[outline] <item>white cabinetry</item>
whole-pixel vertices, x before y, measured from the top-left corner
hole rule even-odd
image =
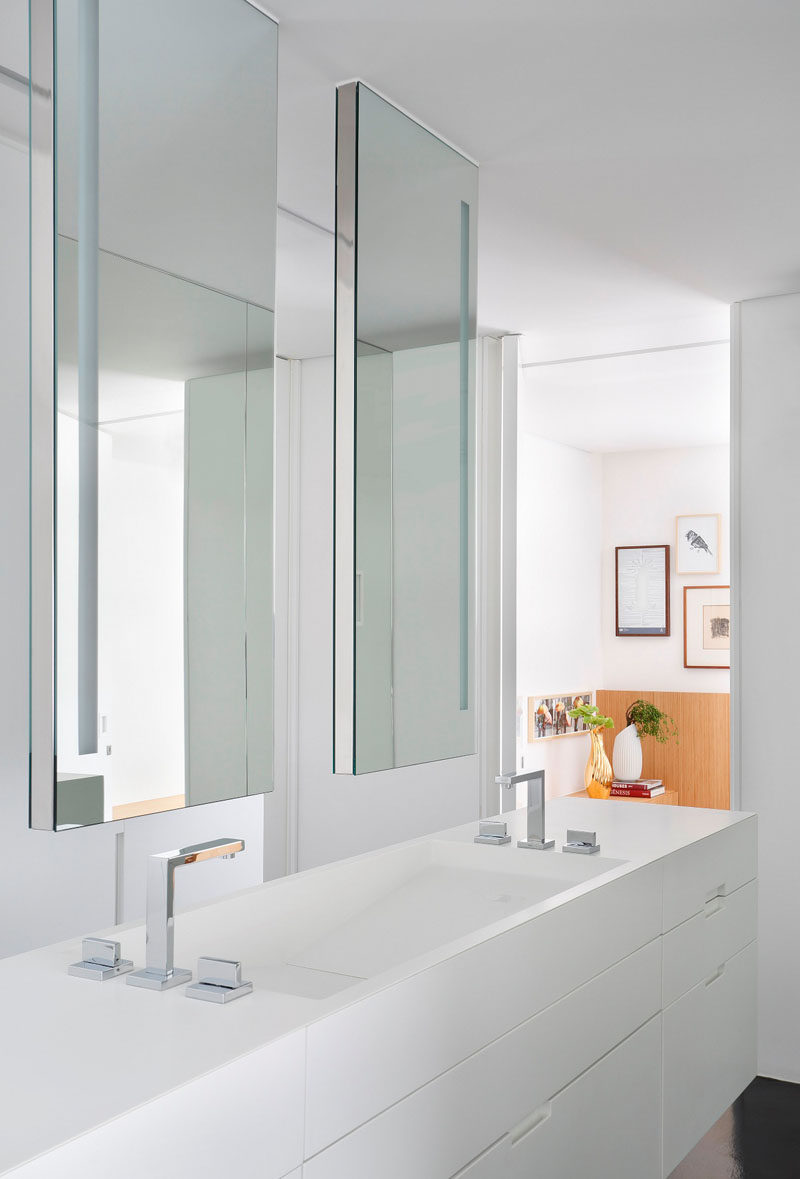
[[[728,896],[757,876],[756,820],[752,817],[702,839],[686,845],[665,858],[664,869],[663,931],[667,932],[697,913],[703,912],[706,904],[718,897]]]
[[[564,1122],[560,1097],[573,1081],[655,1015],[660,1007],[660,947],[658,938],[439,1077],[306,1162],[303,1179],[408,1179],[449,1179],[491,1143],[543,1106],[559,1107],[558,1126]],[[653,1100],[654,1151],[658,1158],[658,1082]],[[653,1077],[660,1078],[658,1036],[651,1050]],[[634,1085],[640,1081],[637,1068],[632,1075]]]
[[[306,1130],[306,1157],[312,1156],[491,1043],[650,942],[656,942],[661,928],[661,864],[655,864],[610,882],[510,930],[311,1025],[308,1030]],[[657,978],[646,998],[660,1007],[660,982]],[[592,1017],[603,1007],[599,995],[592,1004]],[[552,1050],[561,1055],[563,1043]]]
[[[509,1172],[511,1142],[509,1136],[505,1136],[457,1172],[451,1179],[505,1179]]]
[[[684,848],[667,858],[664,867],[663,1003],[663,1175],[667,1177],[756,1074],[756,964],[757,903],[755,821],[750,820]]]
[[[659,1064],[662,1021],[657,1016],[548,1102],[533,1128],[513,1131],[508,1179],[532,1179],[535,1175],[548,1179],[577,1179],[580,1175],[619,1179],[661,1179],[661,1076]]]
[[[708,1129],[754,1077],[756,1070],[756,943],[752,942],[713,973],[663,1011],[664,1144],[663,1175],[668,1176]]]
[[[305,1179],[496,1179],[570,1179],[587,1172],[622,1179],[658,1179],[666,1177],[755,1074],[755,968],[756,902],[755,821],[749,820],[715,834],[399,984],[309,1027]]]
[[[93,1129],[75,1128],[75,1103],[53,1104],[60,1126],[36,1157],[18,1146],[12,1166],[20,1179],[56,1179],[92,1173],[113,1157],[116,1179],[133,1179],[169,1168],[204,1177],[230,1170],[245,1179],[500,1179],[659,1179],[667,1176],[756,1074],[756,823],[754,818],[624,806],[609,809],[607,841],[613,844],[615,814],[623,828],[616,835],[620,868],[531,909],[522,919],[506,919],[426,960],[417,957],[392,976],[382,975],[319,1005],[271,990],[265,977],[251,1001],[209,1010],[171,992],[155,998],[120,987],[67,989],[65,965],[75,957],[71,945],[35,953],[48,958],[31,974],[29,957],[0,966],[0,976],[43,979],[42,994],[62,995],[64,1009],[82,1011],[81,1035],[111,1042],[107,1029],[139,1030],[138,1056],[128,1052],[112,1095],[125,1085],[129,1104],[119,1113],[97,1104]],[[154,1097],[147,1087],[164,1046],[196,1052],[226,1036],[238,1036],[238,1054],[220,1066],[207,1054],[185,1081]],[[30,1119],[32,1089],[12,1108],[30,1065],[21,1057],[0,1114],[0,1152]],[[263,891],[224,903],[215,919],[229,921],[237,904],[243,929],[264,929]],[[304,874],[281,885],[298,915],[313,878]],[[375,865],[369,858],[344,866],[349,887],[362,889]],[[312,908],[314,931],[330,920],[323,899]],[[594,817],[575,803],[567,815],[579,824]],[[281,1010],[292,1013],[288,1031],[275,1034]],[[636,865],[636,835],[643,849]],[[207,925],[217,910],[202,913]]]

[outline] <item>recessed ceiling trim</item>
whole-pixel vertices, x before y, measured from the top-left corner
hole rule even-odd
[[[729,339],[725,338],[681,344],[661,346],[600,354],[594,354],[543,361],[526,362],[521,365],[522,368],[535,368],[625,357],[674,351],[725,345],[729,345]]]

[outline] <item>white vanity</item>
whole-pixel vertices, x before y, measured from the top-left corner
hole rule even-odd
[[[231,1175],[241,1179],[554,1179],[657,1179],[667,1176],[756,1073],[756,819],[742,814],[564,798],[549,804],[548,826],[557,848],[541,853],[515,847],[526,826],[523,811],[510,816],[511,845],[475,846],[476,823],[261,886],[175,918],[176,963],[193,968],[199,955],[241,958],[255,993],[228,1006],[191,1002],[180,987],[159,994],[126,986],[123,978],[96,984],[67,976],[67,966],[79,956],[80,939],[0,962],[2,1070],[0,1101],[0,1174],[42,1179],[113,1173],[115,1178]],[[599,856],[562,854],[567,826],[598,830]],[[143,962],[144,929],[134,926],[115,930],[125,957]]]

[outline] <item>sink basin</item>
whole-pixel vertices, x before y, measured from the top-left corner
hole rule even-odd
[[[617,867],[625,861],[594,856],[589,857],[523,850],[510,846],[498,848],[435,840],[399,849],[386,858],[385,873],[381,873],[380,857],[371,863],[362,904],[337,918],[333,913],[325,932],[302,947],[296,947],[290,961],[293,966],[365,979],[492,924]]]

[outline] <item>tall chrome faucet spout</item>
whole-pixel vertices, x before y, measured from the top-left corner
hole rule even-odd
[[[545,770],[537,770],[520,773],[507,773],[499,775],[494,779],[496,783],[507,789],[515,789],[518,784],[527,782],[527,839],[518,841],[517,847],[539,850],[545,850],[554,847],[555,839],[546,839],[545,812]]]
[[[233,859],[238,852],[245,851],[244,839],[223,838],[149,856],[147,874],[146,954],[145,969],[129,974],[126,981],[132,985],[162,990],[190,980],[192,971],[174,967],[174,884],[175,870],[179,867],[215,858]]]

